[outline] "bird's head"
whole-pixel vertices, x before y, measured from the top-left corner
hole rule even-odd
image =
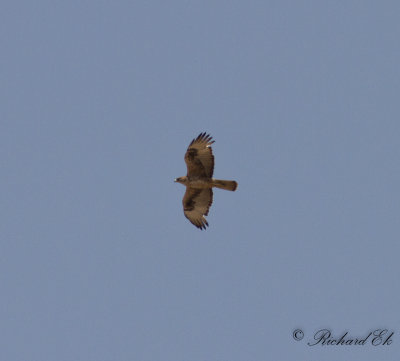
[[[187,180],[187,178],[185,175],[184,177],[180,177],[175,179],[174,181],[182,184],[186,184]]]

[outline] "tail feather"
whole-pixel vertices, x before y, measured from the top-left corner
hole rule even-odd
[[[224,180],[213,179],[213,186],[218,188],[231,191],[235,191],[236,190],[238,185],[236,181]]]

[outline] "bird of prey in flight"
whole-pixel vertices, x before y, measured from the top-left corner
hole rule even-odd
[[[183,206],[184,214],[194,226],[200,229],[206,229],[208,223],[205,217],[208,213],[213,200],[213,193],[212,188],[215,187],[231,191],[235,191],[237,187],[237,182],[228,180],[220,180],[212,178],[214,167],[214,158],[211,146],[214,142],[211,136],[205,132],[198,135],[189,145],[184,158],[187,166],[187,175],[182,177],[176,178],[175,181],[186,186],[186,191],[183,198]]]

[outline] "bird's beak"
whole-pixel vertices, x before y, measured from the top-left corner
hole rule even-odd
[[[176,179],[175,177],[174,182],[177,182],[177,178]]]

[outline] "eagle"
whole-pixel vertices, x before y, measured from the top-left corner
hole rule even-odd
[[[213,201],[213,193],[212,188],[215,187],[231,191],[235,191],[238,185],[236,181],[226,180],[220,180],[212,178],[214,167],[214,157],[211,146],[215,142],[209,134],[203,133],[198,134],[197,138],[193,139],[189,145],[184,157],[187,168],[187,175],[182,177],[176,178],[175,181],[186,186],[186,191],[182,200],[184,214],[191,223],[201,230],[206,229],[208,223],[205,217],[208,213]]]

